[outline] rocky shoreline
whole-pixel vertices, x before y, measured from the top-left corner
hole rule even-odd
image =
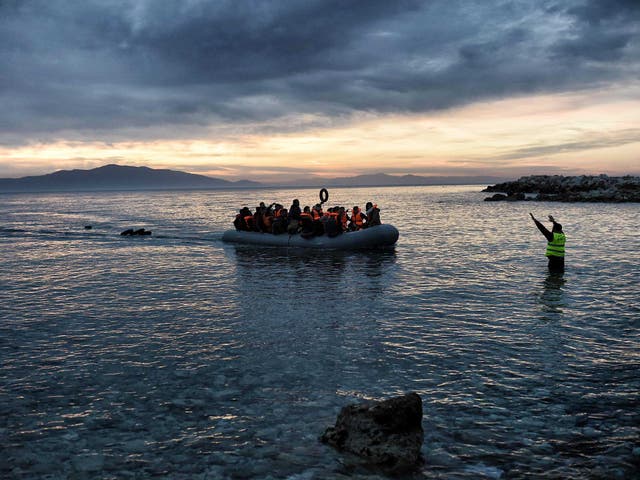
[[[634,202],[640,202],[640,177],[634,176],[610,177],[603,174],[596,176],[584,175],[580,176],[542,175],[524,176],[515,181],[501,183],[485,188],[482,192],[496,192],[493,196],[485,198],[485,201],[522,201],[526,200],[570,202],[607,202],[611,203]]]

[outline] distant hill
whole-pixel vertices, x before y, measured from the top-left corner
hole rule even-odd
[[[442,185],[487,184],[496,183],[507,179],[502,177],[488,176],[423,176],[410,174],[401,176],[392,175],[381,173],[354,176],[350,177],[326,178],[314,177],[306,180],[302,178],[296,182],[302,186],[352,187],[379,186],[409,186]]]
[[[40,191],[73,191],[159,189],[223,188],[256,187],[262,184],[245,180],[236,182],[178,171],[163,169],[154,169],[146,167],[136,167],[111,164],[96,168],[87,170],[76,169],[72,170],[62,170],[49,174],[38,176],[31,176],[13,179],[9,178],[0,179],[0,191],[9,192]]]

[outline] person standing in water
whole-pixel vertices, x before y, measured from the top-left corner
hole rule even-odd
[[[556,222],[553,216],[549,215],[549,219],[553,224],[552,230],[550,231],[530,213],[530,215],[537,227],[546,238],[548,242],[547,245],[546,255],[548,258],[548,267],[550,272],[557,273],[564,272],[564,267],[565,245],[566,238],[562,228],[562,225]]]

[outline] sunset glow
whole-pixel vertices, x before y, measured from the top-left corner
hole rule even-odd
[[[472,7],[443,2],[359,6],[350,16],[315,4],[300,8],[286,2],[267,5],[258,13],[240,2],[237,10],[202,2],[168,3],[165,9],[155,8],[153,3],[123,1],[120,8],[89,2],[82,8],[59,9],[54,3],[1,7],[4,27],[16,38],[0,46],[0,55],[7,63],[0,135],[0,177],[38,175],[62,169],[93,168],[109,163],[174,169],[231,179],[272,180],[280,177],[343,176],[380,172],[391,174],[518,176],[533,173],[639,174],[640,170],[640,21],[640,9],[625,1],[605,9],[600,3],[576,0],[556,9],[522,3],[515,9],[493,1]],[[295,22],[317,16],[312,31]],[[51,30],[52,18],[61,26]],[[107,14],[111,22],[97,20]]]
[[[640,171],[640,100],[611,100],[611,92],[598,91],[567,95],[549,95],[479,103],[456,109],[420,115],[369,115],[344,126],[275,135],[251,135],[222,138],[169,139],[146,142],[120,142],[112,143],[64,141],[0,149],[0,155],[17,170],[35,173],[61,169],[92,168],[108,163],[175,169],[228,178],[269,179],[279,175],[303,176],[307,175],[344,176],[381,171],[392,174],[455,175],[491,173],[496,175],[513,176],[528,173],[598,173],[621,174]]]

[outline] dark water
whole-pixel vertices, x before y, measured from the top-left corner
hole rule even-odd
[[[640,246],[638,205],[519,203],[485,203],[478,187],[331,189],[331,204],[360,205],[371,199],[381,207],[383,221],[399,227],[400,239],[394,250],[371,252],[317,252],[225,245],[219,240],[238,206],[300,198],[303,205],[316,203],[317,190],[0,195],[0,478],[111,478],[258,479],[376,478],[377,473],[351,469],[346,459],[316,440],[344,405],[362,398],[382,398],[409,391],[418,391],[424,401],[425,464],[418,478],[636,478],[640,460],[640,343]],[[540,218],[556,215],[567,233],[567,271],[561,278],[547,275],[544,241],[527,214],[530,210]],[[153,230],[153,237],[121,238],[118,232],[133,227]]]

